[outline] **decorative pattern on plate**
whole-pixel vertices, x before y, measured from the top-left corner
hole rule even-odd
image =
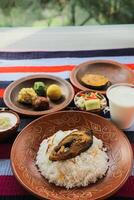
[[[61,112],[50,115],[44,116],[27,126],[17,138],[13,146],[11,154],[11,159],[14,172],[16,177],[17,177],[24,187],[41,198],[51,199],[56,200],[88,200],[92,200],[100,198],[105,198],[111,194],[119,188],[126,180],[129,175],[131,169],[132,163],[132,154],[130,146],[128,141],[121,131],[116,128],[112,123],[99,116],[87,113],[82,112],[70,111]],[[73,128],[86,129],[91,128],[94,132],[97,137],[103,139],[104,145],[108,148],[109,162],[109,168],[106,175],[103,179],[98,181],[98,182],[87,187],[75,188],[68,190],[64,188],[58,187],[53,184],[51,184],[44,178],[40,174],[35,164],[35,158],[40,144],[43,139],[53,134],[59,130],[64,130],[75,129]],[[126,156],[124,158],[124,152]]]

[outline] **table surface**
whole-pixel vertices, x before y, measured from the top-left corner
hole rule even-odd
[[[63,51],[78,50],[89,50],[98,49],[127,48],[134,47],[134,25],[90,25],[92,26],[72,27],[64,27],[42,28],[28,28],[24,27],[18,28],[0,28],[0,50],[7,51],[44,51],[42,50],[49,51],[58,51],[65,50]]]

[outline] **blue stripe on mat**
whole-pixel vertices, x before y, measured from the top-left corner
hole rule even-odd
[[[47,58],[51,58],[74,57],[88,57],[105,56],[130,56],[134,55],[134,48],[125,48],[123,49],[114,49],[96,50],[90,50],[72,51],[41,51],[35,52],[37,51],[29,52],[0,52],[0,59],[12,59],[10,60],[17,59],[32,59]]]
[[[5,88],[11,83],[13,82],[11,81],[0,81],[0,88]]]
[[[6,106],[4,102],[3,98],[0,98],[0,109],[2,107],[6,107]]]
[[[13,175],[12,171],[11,166],[10,160],[6,159],[1,159],[0,162],[0,176],[4,176]]]

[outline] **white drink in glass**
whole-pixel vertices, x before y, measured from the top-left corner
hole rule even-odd
[[[106,93],[107,96],[109,100],[109,104],[111,117],[112,119],[120,128],[125,129],[130,128],[134,121],[134,85],[130,84],[127,84],[123,83],[121,84],[115,84],[109,87]]]

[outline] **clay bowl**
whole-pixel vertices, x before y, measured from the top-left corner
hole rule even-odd
[[[62,111],[60,112],[54,113],[47,115],[41,117],[35,120],[22,130],[22,131],[17,137],[12,147],[11,154],[11,161],[12,167],[14,174],[20,183],[30,192],[40,198],[47,199],[60,200],[88,200],[103,199],[107,198],[117,191],[126,181],[130,174],[132,167],[133,158],[131,146],[127,138],[122,131],[109,121],[97,115],[90,113],[78,111]],[[92,129],[96,137],[102,139],[104,143],[104,146],[108,148],[109,164],[109,168],[105,177],[94,184],[84,187],[70,189],[68,190],[62,187],[55,186],[54,184],[50,184],[39,172],[35,164],[36,155],[40,144],[42,140],[52,135],[59,130],[70,130],[75,128],[80,129]]]
[[[92,89],[82,84],[81,79],[84,75],[88,73],[95,74],[103,75],[107,77],[111,83],[111,84],[120,83],[134,83],[134,77],[132,71],[126,66],[120,63],[114,61],[108,60],[93,60],[95,61],[91,61],[83,63],[79,65],[75,68],[72,71],[70,75],[70,79],[73,85],[80,90],[94,90]],[[106,94],[106,90],[110,85],[109,83],[108,86],[102,90],[95,90],[103,94]]]
[[[15,121],[15,123],[13,124],[14,125],[5,130],[1,131],[0,132],[0,142],[2,142],[13,137],[15,134],[17,130],[20,123],[20,119],[17,113],[13,112],[9,110],[10,111],[0,111],[0,117],[2,117],[2,114],[7,113],[9,113],[10,116],[14,117]]]
[[[95,109],[87,111],[85,108],[81,108],[77,103],[77,100],[80,95],[80,94],[87,93],[91,93],[89,92],[96,93],[95,91],[91,91],[87,90],[85,91],[81,91],[76,94],[74,98],[74,102],[75,106],[79,109],[78,110],[89,112],[92,112],[98,114],[102,112],[103,112],[103,111],[107,106],[107,101],[105,97],[105,96],[100,93],[98,93],[98,94],[100,98],[99,98],[101,102],[101,106],[100,109]]]
[[[33,116],[39,116],[61,110],[68,106],[71,101],[72,101],[74,96],[74,92],[73,88],[70,83],[69,83],[63,79],[53,76],[45,74],[37,74],[39,75],[34,75],[25,77],[18,80],[10,84],[6,89],[4,95],[4,101],[7,106],[8,107],[13,110],[20,114],[24,115]],[[22,104],[17,101],[18,94],[21,89],[22,88],[29,87],[33,87],[34,82],[36,82],[37,81],[42,81],[47,85],[53,84],[57,84],[61,87],[63,95],[63,97],[59,100],[55,102],[49,101],[50,108],[47,110],[39,111],[35,111],[32,106]]]

